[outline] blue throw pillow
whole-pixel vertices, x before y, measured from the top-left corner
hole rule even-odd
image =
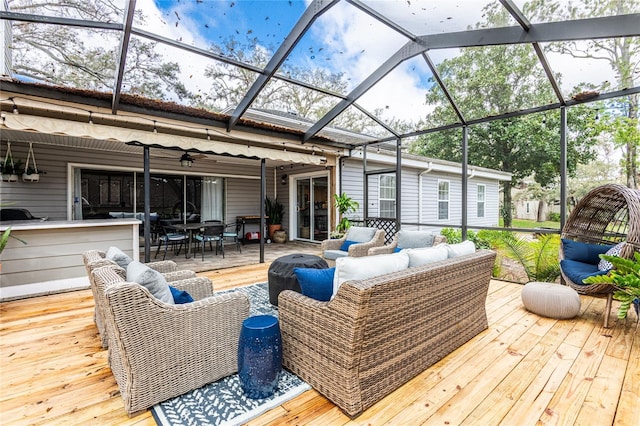
[[[614,246],[612,245],[608,245],[592,244],[576,241],[566,239],[562,239],[562,244],[564,256],[565,259],[591,264],[597,265],[600,260],[599,255],[605,253]]]
[[[350,246],[354,244],[358,244],[358,242],[357,241],[345,240],[341,247],[340,246],[340,250],[344,251],[348,251]]]
[[[193,302],[194,300],[191,295],[187,292],[183,290],[180,290],[174,287],[170,286],[169,287],[169,288],[174,299],[175,304],[184,304]]]
[[[302,294],[313,299],[321,301],[329,301],[333,293],[333,283],[335,271],[335,267],[331,268],[322,269],[306,268],[294,268],[293,271],[297,278],[301,288]]]
[[[560,260],[560,266],[563,272],[573,283],[583,285],[583,280],[590,276],[594,276],[607,274],[609,272],[599,270],[597,265],[590,264],[567,259]]]
[[[400,252],[402,249],[403,248],[397,247],[394,249],[394,253]]]

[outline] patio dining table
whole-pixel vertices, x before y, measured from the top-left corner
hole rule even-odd
[[[218,222],[192,222],[194,223],[189,222],[187,223],[178,223],[167,225],[167,227],[173,229],[178,230],[184,232],[188,232],[188,241],[186,257],[188,258],[191,257],[191,251],[194,231],[197,231],[203,228],[215,226],[219,226],[222,224]]]

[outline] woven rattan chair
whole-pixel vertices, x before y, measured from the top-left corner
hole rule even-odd
[[[101,298],[93,278],[92,271],[97,268],[104,266],[115,265],[115,262],[105,258],[105,252],[97,250],[90,250],[83,253],[83,260],[87,273],[94,300],[94,321],[98,329],[100,335],[102,347],[107,349],[108,345],[108,341],[104,324],[103,315],[101,309]],[[177,264],[173,261],[159,261],[145,264],[151,268],[162,273],[166,280],[170,282],[193,278],[197,277],[194,271],[186,270],[177,270]]]
[[[340,239],[328,239],[321,242],[321,249],[323,253],[323,257],[332,264],[335,262],[335,257],[329,257],[327,252],[335,252],[342,251],[344,256],[358,257],[367,256],[370,248],[383,246],[385,241],[386,232],[380,229],[376,230],[370,241],[353,244],[349,247],[347,252],[340,250],[343,243],[349,239],[350,232],[355,231],[358,229],[369,229],[371,228],[353,227]]]
[[[622,242],[626,243],[620,255],[627,258],[632,256],[634,251],[640,249],[640,191],[616,184],[606,184],[593,189],[580,200],[569,216],[561,234],[562,238],[586,243],[610,245]],[[561,269],[562,282],[574,289],[580,294],[607,297],[607,301],[604,317],[604,328],[608,327],[609,318],[611,309],[614,286],[607,284],[585,284],[572,282]],[[564,260],[564,254],[561,248],[560,258]]]
[[[249,316],[249,299],[244,293],[236,292],[214,295],[212,285],[203,286],[196,282],[202,278],[173,282],[172,286],[190,293],[195,302],[179,305],[169,305],[152,296],[146,288],[136,283],[125,282],[123,276],[124,270],[117,266],[108,266],[95,269],[92,273],[98,287],[103,289],[105,302],[104,318],[109,338],[109,365],[116,379],[127,413],[134,415],[162,401],[175,397],[237,372],[238,343],[243,320]]]

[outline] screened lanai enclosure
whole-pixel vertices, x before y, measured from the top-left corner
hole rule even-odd
[[[302,239],[327,237],[327,221],[335,225],[331,194],[346,192],[360,203],[352,219],[390,218],[405,226],[461,229],[464,237],[468,229],[516,228],[558,233],[571,207],[595,185],[614,182],[637,188],[638,102],[640,67],[640,0],[461,0],[439,1],[350,0],[280,1],[216,0],[175,1],[159,0],[70,0],[55,2],[35,0],[3,0],[0,12],[2,23],[2,158],[10,146],[21,155],[32,142],[36,153],[54,145],[72,149],[90,144],[114,156],[139,155],[150,146],[153,154],[176,164],[181,154],[209,166],[208,171],[168,177],[197,189],[216,177],[230,186],[235,172],[246,167],[246,159],[266,160],[266,174],[256,172],[268,194],[284,196],[290,225]],[[114,163],[106,173],[94,165],[85,168],[87,175],[109,182],[123,172]],[[2,196],[28,202],[30,187],[2,184]],[[178,191],[156,209],[171,209],[185,197],[178,209],[187,210],[186,195]],[[229,186],[215,197],[229,204],[237,192]],[[132,179],[144,180],[141,165],[121,182]],[[138,142],[114,149],[99,141]],[[139,198],[126,199],[126,208],[143,207]],[[313,216],[301,218],[300,211],[307,205],[314,207]],[[193,201],[200,210],[204,195],[199,188]],[[312,202],[312,183],[317,180],[322,187]],[[56,168],[54,152],[42,164]],[[262,140],[251,139],[242,132],[261,135]],[[73,182],[66,182],[61,190],[72,191]],[[100,132],[100,126],[111,126],[111,132]],[[226,206],[217,215],[231,214]]]

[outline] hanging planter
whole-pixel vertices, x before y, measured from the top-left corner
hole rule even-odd
[[[7,142],[7,151],[3,162],[0,168],[1,169],[2,181],[7,182],[16,182],[18,179],[18,171],[17,171],[20,166],[20,162],[14,163],[11,151],[10,142]]]
[[[23,182],[38,182],[40,178],[40,174],[44,172],[38,170],[34,153],[32,147],[32,142],[29,145],[29,150],[24,170],[22,174],[22,178]],[[34,166],[29,166],[31,162]]]

